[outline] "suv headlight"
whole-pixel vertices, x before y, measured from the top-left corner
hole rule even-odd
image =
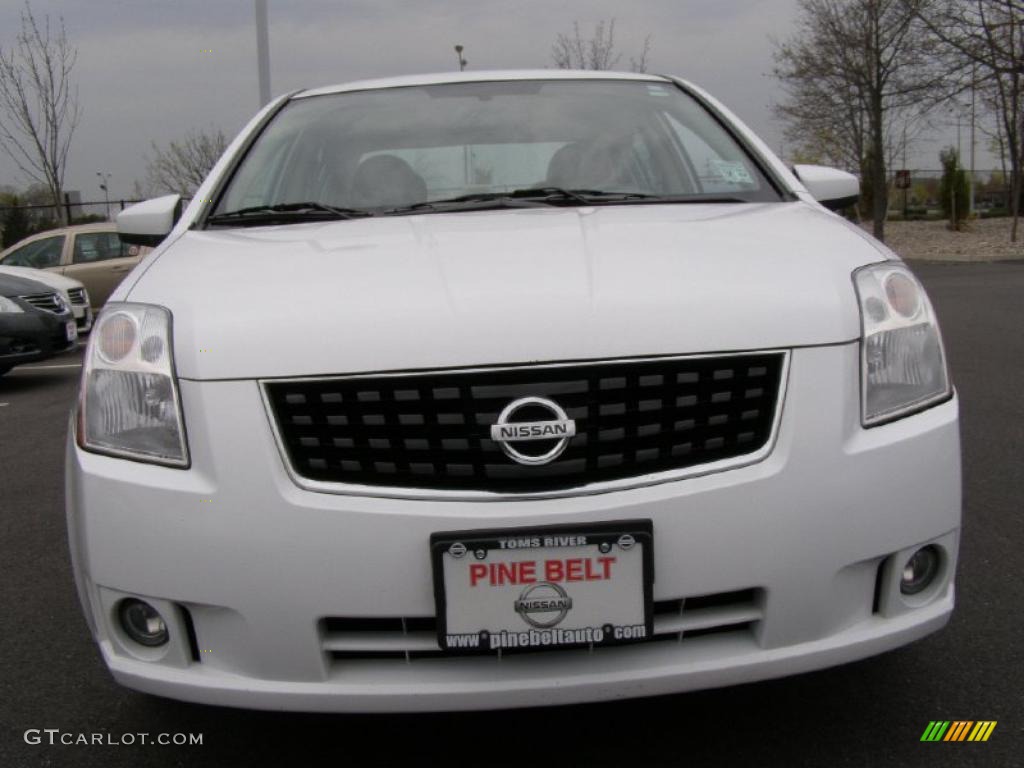
[[[859,299],[862,323],[862,424],[871,426],[903,416],[950,397],[951,390],[940,333],[931,305],[923,288],[910,271],[898,261],[868,266],[857,270],[853,277]]]
[[[99,453],[179,467],[188,467],[189,459],[172,356],[170,312],[163,307],[130,303],[108,303],[101,313],[90,338],[85,356],[79,406],[77,441],[81,448]]]

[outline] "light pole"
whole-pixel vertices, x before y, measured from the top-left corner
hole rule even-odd
[[[110,216],[109,191],[109,180],[111,176],[108,173],[96,172],[96,174],[100,179],[99,187],[104,191],[106,212],[106,218],[109,222]]]
[[[954,231],[958,231],[957,218],[957,209],[956,196],[958,184],[959,172],[962,171],[962,140],[961,135],[962,133],[963,105],[956,103],[954,109],[957,120],[956,128],[957,126],[956,160],[950,182],[950,193],[951,225]]]
[[[975,126],[976,116],[975,97],[976,75],[976,64],[972,66],[971,87],[971,103],[970,174],[970,202],[969,213],[973,216],[975,208],[975,151],[976,147]]]
[[[961,132],[962,122],[962,113],[958,108],[957,115],[957,150],[958,162],[960,158],[962,150]]]
[[[907,163],[907,126],[905,122],[903,128],[902,147],[903,159],[902,168],[908,174],[904,183],[903,194],[903,221],[906,221],[908,216],[908,195],[910,183],[909,171]]]
[[[270,100],[269,38],[267,16],[267,0],[255,0],[255,18],[257,37],[257,53],[260,107],[265,106]]]
[[[464,169],[464,183],[468,188],[469,182],[469,170],[470,162],[469,149],[468,145],[464,145],[463,149]],[[463,56],[464,47],[460,44],[455,44],[454,49],[456,53],[460,72],[464,70],[468,62]]]

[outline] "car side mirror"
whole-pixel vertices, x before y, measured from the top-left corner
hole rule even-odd
[[[116,219],[119,236],[122,241],[130,245],[155,247],[161,243],[172,230],[182,211],[182,199],[180,195],[174,194],[148,200],[133,205],[120,212]]]
[[[823,205],[831,210],[838,210],[856,203],[860,195],[860,181],[855,175],[834,168],[816,165],[794,165],[792,170],[814,198]]]

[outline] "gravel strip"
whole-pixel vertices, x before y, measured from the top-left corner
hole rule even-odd
[[[891,221],[886,223],[886,244],[903,258],[909,260],[987,262],[1024,259],[1024,216],[1018,222],[1018,243],[1011,243],[1009,238],[1011,223],[1010,218],[981,219],[971,222],[969,231],[955,232],[948,230],[945,221]],[[872,226],[869,222],[862,225],[870,234]]]

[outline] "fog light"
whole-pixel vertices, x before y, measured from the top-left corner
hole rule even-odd
[[[929,545],[918,550],[910,557],[903,568],[900,586],[901,593],[905,595],[915,595],[923,591],[930,586],[939,570],[940,555],[936,547]]]
[[[118,617],[124,631],[134,641],[142,645],[152,647],[160,646],[168,642],[169,636],[167,625],[156,609],[147,603],[137,599],[132,598],[121,601],[118,608]]]

